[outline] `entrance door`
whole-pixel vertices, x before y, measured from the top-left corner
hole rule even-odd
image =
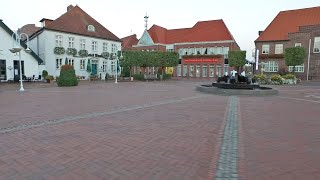
[[[92,75],[96,75],[97,73],[97,64],[92,64]]]
[[[19,81],[20,79],[20,70],[19,66],[20,64],[18,60],[14,60],[14,81]],[[21,61],[22,77],[23,80],[24,78],[24,61]]]
[[[6,80],[6,60],[0,60],[0,80]]]

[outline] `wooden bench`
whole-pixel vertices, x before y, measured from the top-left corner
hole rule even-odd
[[[144,74],[144,79],[147,80],[157,80],[158,79],[157,74]]]

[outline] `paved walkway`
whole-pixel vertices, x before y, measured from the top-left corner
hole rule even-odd
[[[264,97],[239,97],[217,96],[198,93],[194,89],[196,82],[189,81],[139,82],[108,83],[102,82],[82,82],[76,87],[60,88],[54,84],[32,83],[25,85],[26,92],[18,93],[19,84],[0,85],[0,179],[191,179],[282,179],[320,179],[320,138],[319,134],[320,126],[320,84],[314,83],[302,84],[295,86],[274,86],[280,90],[280,96]]]

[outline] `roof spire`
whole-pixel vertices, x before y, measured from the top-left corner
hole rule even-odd
[[[145,30],[147,30],[148,26],[148,20],[149,16],[147,14],[147,12],[144,18],[145,20]]]

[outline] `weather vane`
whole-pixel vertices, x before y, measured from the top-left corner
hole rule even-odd
[[[149,16],[147,14],[147,12],[144,18],[145,20],[145,28],[147,31],[148,24],[148,20]]]

